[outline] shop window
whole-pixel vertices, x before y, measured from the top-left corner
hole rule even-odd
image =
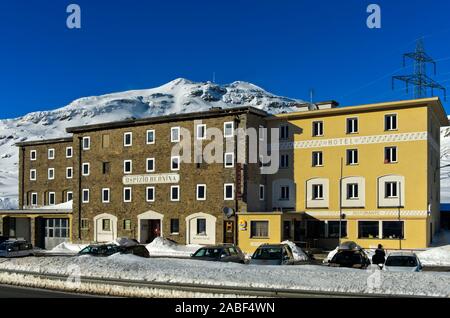
[[[382,227],[383,239],[403,239],[404,237],[404,222],[402,221],[383,221],[382,223]]]
[[[347,221],[340,221],[342,222],[336,221],[328,221],[328,237],[331,238],[339,238],[339,223],[341,223],[341,238],[343,238],[347,237]]]
[[[269,232],[268,234],[269,226],[269,221],[251,221],[251,227],[250,225],[251,231],[251,238],[265,238],[269,237]]]
[[[68,238],[70,233],[69,230],[69,223],[68,219],[62,218],[58,218],[54,219],[53,218],[49,219],[46,219],[46,237],[51,238]]]
[[[358,224],[358,238],[366,238],[370,239],[379,238],[379,222],[377,221],[359,221]]]
[[[313,239],[316,238],[324,238],[325,236],[325,221],[306,221],[306,232],[307,238]]]

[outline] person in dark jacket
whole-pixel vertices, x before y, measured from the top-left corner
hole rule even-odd
[[[372,263],[375,264],[384,264],[385,262],[385,258],[386,254],[384,250],[382,245],[380,244],[378,244],[378,248],[375,251],[375,253],[372,258]]]

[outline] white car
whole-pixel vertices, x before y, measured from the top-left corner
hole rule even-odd
[[[385,263],[382,270],[393,272],[421,272],[423,268],[421,263],[419,259],[415,253],[409,252],[393,252],[388,255]]]

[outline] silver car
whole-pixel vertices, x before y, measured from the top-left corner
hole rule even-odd
[[[33,256],[33,248],[32,244],[31,244],[26,241],[22,240],[8,240],[0,244],[0,257],[12,258],[13,257],[18,257]]]
[[[294,265],[296,262],[293,256],[291,248],[286,244],[264,244],[259,246],[252,256],[250,261],[250,265]]]
[[[423,268],[421,263],[419,259],[415,253],[409,252],[393,252],[388,255],[385,263],[382,270],[393,272],[421,272]]]

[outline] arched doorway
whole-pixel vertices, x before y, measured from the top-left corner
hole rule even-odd
[[[148,211],[138,215],[138,238],[139,242],[143,244],[152,242],[155,238],[163,235],[163,231],[162,228],[164,215],[154,211]]]
[[[104,213],[94,217],[94,240],[97,242],[109,242],[115,240],[117,237],[117,217],[110,214]]]

